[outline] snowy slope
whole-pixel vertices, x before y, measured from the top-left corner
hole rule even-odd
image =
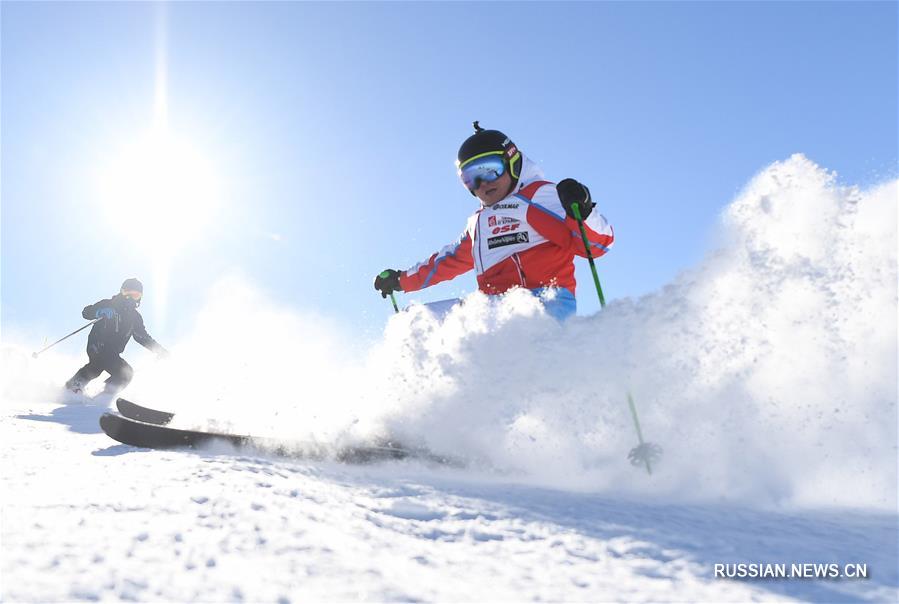
[[[822,601],[890,601],[896,599],[895,515],[834,512],[777,513],[719,504],[687,505],[625,499],[522,485],[506,478],[397,463],[362,468],[310,464],[260,457],[133,450],[95,432],[99,407],[33,405],[4,416],[3,600],[36,602],[104,599],[166,601],[528,600],[623,601],[729,601],[807,599]],[[711,578],[714,562],[866,562],[873,577],[866,581],[809,580],[746,582]]]
[[[465,471],[403,462],[356,468],[211,450],[200,453],[144,451],[117,444],[98,431],[97,418],[106,409],[60,395],[59,386],[83,360],[54,349],[35,362],[28,354],[39,340],[4,326],[2,350],[2,598],[6,601],[132,600],[155,601],[541,600],[598,601],[898,601],[897,520],[896,181],[865,190],[839,185],[835,177],[800,155],[761,171],[725,211],[718,249],[661,291],[638,300],[616,299],[600,314],[557,325],[528,296],[516,292],[497,304],[475,293],[441,322],[420,307],[389,319],[383,338],[368,349],[328,318],[277,307],[243,279],[223,280],[192,334],[173,345],[173,360],[156,364],[129,348],[138,375],[126,394],[137,401],[176,412],[179,427],[210,426],[291,440],[364,441],[384,435],[471,460]],[[713,577],[715,563],[867,563],[869,579],[726,580]],[[646,436],[664,446],[667,456],[651,478],[624,458],[636,441],[626,403],[627,392],[635,396]]]

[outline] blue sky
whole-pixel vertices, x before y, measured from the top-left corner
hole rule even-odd
[[[638,296],[658,289],[708,251],[719,212],[760,168],[799,151],[837,174],[843,183],[866,185],[897,175],[897,3],[737,3],[29,3],[2,3],[2,15],[2,325],[54,338],[79,325],[82,306],[114,293],[124,277],[139,276],[147,286],[144,313],[151,333],[164,343],[175,341],[197,321],[211,285],[227,274],[242,274],[282,305],[337,316],[364,337],[376,337],[392,309],[370,286],[375,273],[386,267],[406,268],[457,238],[476,203],[457,180],[452,161],[473,120],[504,131],[555,180],[572,176],[586,183],[617,233],[616,247],[598,263],[607,299]],[[154,191],[107,187],[150,130],[161,125],[186,151],[185,165],[199,158],[213,183],[199,192],[210,203],[193,207],[184,191],[156,204]],[[435,300],[471,292],[476,286],[471,274],[400,300]],[[578,266],[580,313],[598,309],[585,261]]]

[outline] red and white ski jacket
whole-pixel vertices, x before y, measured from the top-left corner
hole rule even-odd
[[[425,262],[417,264],[400,274],[400,285],[405,292],[419,290],[463,274],[472,269],[476,270],[479,289],[488,294],[498,294],[518,286],[530,289],[546,287],[563,287],[575,294],[574,255],[586,257],[583,240],[576,220],[566,216],[553,183],[543,180],[542,170],[525,156],[518,189],[501,201],[489,207],[482,207],[471,216],[459,240],[435,253]],[[606,219],[595,209],[584,222],[593,258],[604,255],[613,244],[614,233]]]

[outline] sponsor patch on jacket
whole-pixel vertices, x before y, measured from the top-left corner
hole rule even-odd
[[[525,243],[529,243],[529,239],[528,232],[520,232],[516,233],[512,233],[495,237],[491,237],[487,239],[488,249],[492,249],[509,245]]]
[[[514,218],[506,216],[488,216],[488,226],[492,227],[500,225],[511,224],[515,224],[521,222]]]
[[[517,209],[520,204],[518,203],[506,203],[502,204],[496,204],[493,206],[490,208],[496,210],[503,209]]]

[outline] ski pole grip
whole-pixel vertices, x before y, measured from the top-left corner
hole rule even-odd
[[[582,222],[582,218],[580,212],[579,205],[575,204],[571,206],[571,208],[575,218],[579,223]]]
[[[576,204],[571,206],[572,211],[577,222],[582,236],[588,260],[592,263],[593,261],[593,256],[589,246],[589,242],[580,212],[579,206]]]
[[[601,308],[605,308],[605,301],[592,253],[590,249],[589,241],[580,212],[579,206],[575,204],[571,206],[572,212],[578,224],[588,261],[592,274],[595,286],[598,296]]]
[[[394,309],[395,313],[399,313],[398,305],[395,299],[394,293],[391,291],[389,295]],[[387,279],[391,274],[389,270],[383,270],[378,276],[383,279]]]

